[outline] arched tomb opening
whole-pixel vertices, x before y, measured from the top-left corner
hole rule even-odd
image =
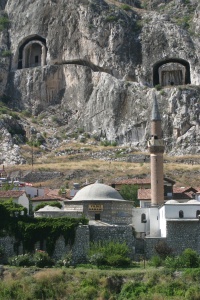
[[[46,45],[46,41],[45,39],[41,37],[36,35],[26,39],[23,43],[19,48],[18,68],[18,69],[29,68],[46,65],[46,56],[47,52]]]
[[[166,59],[168,60],[161,61],[155,64],[153,68],[153,84],[154,86],[159,84],[162,86],[170,86],[179,85],[190,84],[190,66],[188,62],[182,59]]]

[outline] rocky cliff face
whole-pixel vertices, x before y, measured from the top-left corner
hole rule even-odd
[[[18,111],[29,111],[34,117],[41,117],[44,121],[39,131],[44,132],[45,128],[54,126],[58,133],[60,125],[63,131],[70,132],[81,127],[84,131],[111,141],[116,141],[120,144],[133,145],[145,150],[147,140],[149,136],[149,124],[152,99],[156,93],[162,115],[164,136],[166,144],[166,150],[174,154],[191,153],[198,153],[200,149],[199,126],[200,96],[200,55],[199,51],[200,7],[197,0],[165,0],[140,1],[88,0],[75,1],[53,0],[20,1],[10,0],[1,2],[0,29],[0,93],[2,100],[11,108]],[[29,121],[18,120],[26,132],[26,137],[30,138],[31,125]],[[5,127],[5,122],[1,122],[0,131],[9,133],[9,128]],[[52,110],[57,122],[51,122]]]

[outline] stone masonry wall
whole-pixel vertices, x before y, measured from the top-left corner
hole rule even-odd
[[[55,259],[61,259],[63,256],[71,253],[72,255],[72,261],[74,264],[86,262],[87,258],[87,254],[89,249],[89,227],[86,225],[82,225],[84,226],[79,226],[76,231],[76,235],[75,240],[73,245],[65,245],[65,242],[63,237],[61,237],[57,240],[54,253],[53,256]]]
[[[154,249],[155,245],[160,241],[165,241],[169,247],[173,248],[173,254],[176,255],[180,255],[183,250],[187,248],[191,248],[196,251],[200,254],[200,223],[197,219],[192,221],[173,221],[167,222],[167,237],[165,238],[145,238],[145,247],[146,257],[149,258],[156,254],[155,250]]]
[[[191,248],[196,251],[200,254],[200,223],[197,219],[196,221],[187,221],[171,222],[173,221],[167,222],[167,243],[173,250],[175,255],[176,254],[180,254],[183,250],[187,248]]]
[[[133,233],[132,228],[131,226],[111,226],[107,227],[103,226],[91,226],[90,224],[89,228],[90,234],[90,242],[96,242],[103,241],[101,242],[109,241],[113,241],[121,243],[126,243],[128,246],[130,250],[131,257],[133,257],[135,250],[134,237]]]

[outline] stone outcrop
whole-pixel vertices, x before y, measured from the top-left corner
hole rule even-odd
[[[164,126],[163,130],[166,146],[166,151],[178,154],[189,153],[196,153],[200,152],[199,129],[200,91],[199,32],[200,24],[199,20],[200,8],[198,1],[193,0],[188,4],[183,0],[121,1],[78,0],[70,1],[55,0],[17,1],[12,0],[1,2],[1,16],[7,16],[10,22],[0,32],[0,96],[11,107],[18,111],[27,110],[36,116],[47,112],[51,113],[51,108],[55,106],[58,126],[65,126],[66,132],[71,131],[78,127],[87,132],[120,144],[136,146],[143,151],[146,147],[146,142],[149,136],[149,122],[153,95],[157,95]],[[11,51],[12,56],[5,55],[5,51]],[[45,130],[45,119],[40,131]],[[173,80],[174,76],[179,76],[178,81]],[[163,81],[165,87],[161,89]]]

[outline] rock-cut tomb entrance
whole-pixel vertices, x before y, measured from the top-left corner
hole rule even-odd
[[[190,67],[188,62],[182,59],[170,59],[162,61],[156,63],[153,68],[153,84],[154,86],[159,84],[162,86],[168,86],[179,85],[190,84]]]
[[[46,65],[46,56],[47,54],[46,41],[45,39],[37,35],[27,38],[19,48],[18,68],[18,69],[29,68]]]

